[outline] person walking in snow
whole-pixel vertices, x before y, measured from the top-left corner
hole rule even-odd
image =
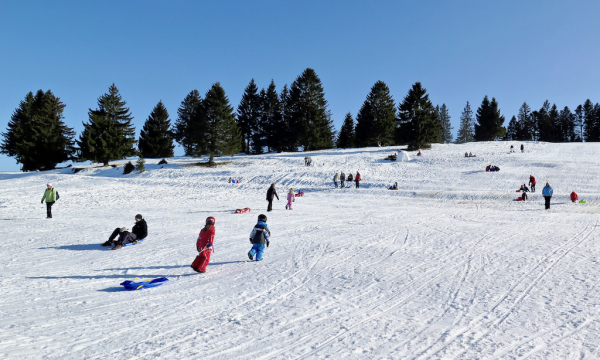
[[[553,194],[553,190],[549,183],[546,183],[546,186],[543,188],[542,193],[543,197],[544,195],[545,203],[545,209],[550,209],[550,201]]]
[[[215,232],[215,218],[211,216],[206,219],[204,228],[200,232],[196,244],[198,254],[195,259],[191,265],[191,268],[195,271],[200,273],[204,273],[208,264],[209,264],[211,252],[214,252],[214,247],[213,247]]]
[[[58,198],[57,190],[53,187],[51,183],[47,183],[47,188],[44,193],[42,198],[41,201],[42,205],[46,200],[47,214],[47,219],[51,219],[52,218],[52,214],[51,209],[54,204]]]
[[[359,187],[359,182],[361,181],[361,177],[359,172],[357,171],[355,178],[355,182],[357,190]]]
[[[335,188],[338,188],[338,184],[339,176],[337,172],[336,173],[333,178],[333,183],[334,181]]]
[[[521,144],[520,148],[522,153],[524,152],[524,144]]]
[[[345,186],[345,182],[346,176],[345,178],[345,173],[342,171],[340,175],[341,188],[343,189]]]
[[[514,153],[514,147],[512,144],[510,147],[510,153]]]
[[[268,202],[268,208],[267,210],[268,212],[272,211],[272,202],[273,200],[276,196],[279,202],[279,198],[275,188],[275,184],[271,184],[271,185],[267,192],[266,199]]]
[[[295,189],[291,188],[287,196],[287,200],[288,202],[285,209],[292,210],[292,204],[295,200],[295,195],[294,190]]]
[[[108,246],[115,245],[111,250],[116,250],[120,249],[124,245],[130,243],[138,244],[137,242],[146,238],[148,234],[148,230],[146,222],[141,214],[137,214],[135,217],[135,224],[130,233],[125,227],[117,228],[115,229],[106,242],[101,245],[104,246]],[[115,242],[115,240],[118,236],[118,238]]]
[[[265,247],[269,247],[271,233],[267,225],[267,216],[261,213],[258,217],[258,221],[251,233],[249,238],[252,245],[252,249],[248,252],[248,256],[250,260],[254,260],[254,256],[256,256],[256,261],[261,261],[264,253]]]
[[[533,175],[530,175],[529,182],[530,188],[531,186],[531,191],[532,193],[535,192],[536,179],[535,178]]]

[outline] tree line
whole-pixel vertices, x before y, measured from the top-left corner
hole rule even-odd
[[[78,138],[72,128],[67,127],[63,121],[64,103],[49,90],[28,93],[13,113],[0,146],[0,153],[14,157],[24,171],[53,169],[58,164],[69,160],[90,161],[107,165],[111,161],[133,156],[144,158],[173,157],[174,141],[180,144],[187,156],[208,155],[212,164],[215,156],[232,155],[241,152],[249,154],[289,151],[376,146],[407,145],[409,150],[424,149],[435,143],[449,143],[453,141],[449,110],[445,104],[434,106],[421,82],[414,83],[400,103],[396,105],[388,87],[383,81],[377,81],[371,88],[355,118],[348,112],[338,133],[334,130],[332,117],[321,81],[313,69],[307,68],[291,84],[278,91],[273,80],[267,88],[259,90],[253,79],[249,83],[236,110],[231,105],[224,89],[216,82],[202,97],[197,90],[192,90],[183,100],[177,110],[177,119],[171,124],[170,116],[162,101],[158,102],[146,120],[137,141],[131,113],[114,83],[97,101],[96,109],[89,109],[87,122]],[[496,99],[486,96],[474,114],[468,101],[462,112],[455,143],[502,140],[534,140],[554,142],[584,141],[600,141],[600,105],[587,101],[573,112],[567,107],[560,110],[546,101],[539,111],[532,111],[525,102],[506,127]]]

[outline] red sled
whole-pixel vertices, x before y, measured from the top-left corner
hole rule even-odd
[[[523,197],[518,197],[513,201],[523,201]]]
[[[246,208],[242,209],[237,209],[235,210],[235,214],[242,214],[250,212],[252,210],[249,208]]]
[[[304,193],[302,192],[298,192],[300,193],[295,194],[295,197],[302,197]]]

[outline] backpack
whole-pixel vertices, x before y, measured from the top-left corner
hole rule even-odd
[[[60,193],[56,192],[56,200],[60,199],[59,198],[59,194]]]

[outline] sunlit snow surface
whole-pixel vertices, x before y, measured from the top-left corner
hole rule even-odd
[[[421,157],[409,151],[411,162],[395,163],[382,160],[398,148],[375,148],[233,157],[231,164],[211,169],[185,166],[199,159],[173,158],[162,168],[151,158],[143,174],[122,175],[122,167],[85,170],[73,175],[70,169],[36,173],[0,173],[0,359],[514,359],[600,358],[600,267],[597,260],[600,252],[600,144],[563,144],[525,143],[525,153],[507,154],[511,142],[435,146]],[[265,193],[270,183],[275,183],[280,197],[267,217],[273,240],[262,262],[249,262],[246,254],[251,248],[248,237],[259,213],[266,213]],[[115,227],[132,227],[136,213],[144,214],[151,234],[143,244],[114,251],[100,247]],[[207,215],[216,217],[215,251],[205,274],[196,274],[189,266],[196,255],[195,240]],[[332,179],[335,171],[354,172],[361,170],[361,189],[333,189]],[[168,277],[171,281],[157,288],[128,292],[119,285],[124,280]],[[45,219],[45,205],[39,204],[46,184],[50,180],[61,194],[51,220]],[[514,201],[519,185],[527,182],[530,173],[538,179],[537,190],[526,203]],[[551,210],[544,210],[541,189],[547,180],[554,188]],[[304,191],[304,197],[296,198],[293,211],[283,209],[289,187]],[[568,197],[574,189],[588,204],[572,204]],[[486,164],[500,166],[499,173],[485,173]],[[250,214],[233,214],[235,208],[251,207]],[[304,167],[303,156],[310,155],[315,166]],[[397,180],[400,191],[386,190]],[[228,177],[241,180],[241,184],[227,184]],[[465,150],[478,156],[464,159]]]

